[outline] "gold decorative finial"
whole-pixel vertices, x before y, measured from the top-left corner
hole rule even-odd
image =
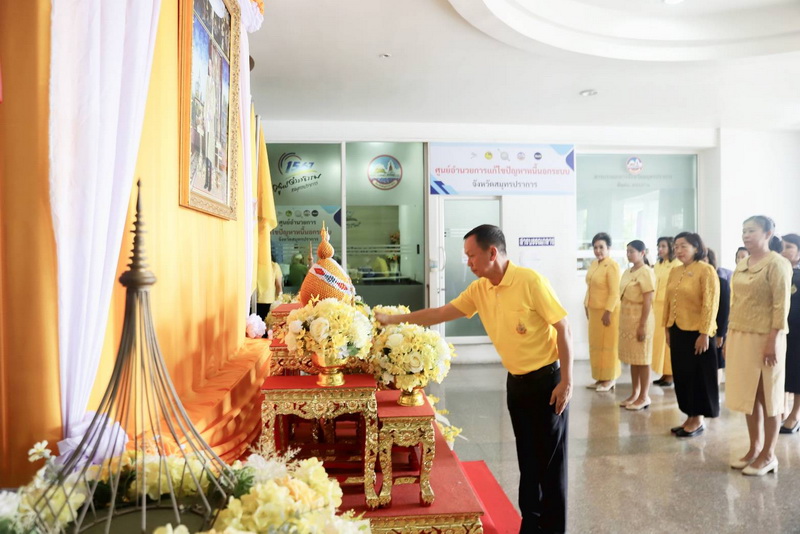
[[[326,230],[325,225],[323,220],[322,228],[320,232],[320,242],[318,246],[317,253],[319,260],[327,259],[332,257],[334,253],[334,249],[329,241],[330,237],[330,233]]]
[[[156,281],[156,277],[148,268],[144,251],[143,234],[146,233],[142,216],[141,195],[141,180],[137,180],[137,197],[134,227],[131,231],[134,235],[132,254],[130,257],[131,262],[128,264],[129,270],[125,272],[120,276],[119,280],[122,285],[130,289],[139,289],[153,285]]]

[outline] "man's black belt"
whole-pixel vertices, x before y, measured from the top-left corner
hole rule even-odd
[[[543,375],[547,375],[551,374],[560,368],[560,363],[557,359],[556,361],[543,367],[530,372],[525,374],[520,375],[510,374],[513,378],[523,379],[521,378],[532,378]]]

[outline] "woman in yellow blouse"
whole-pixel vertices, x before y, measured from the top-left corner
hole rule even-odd
[[[742,239],[750,255],[738,263],[731,280],[732,303],[730,313],[726,369],[726,404],[729,409],[746,413],[750,445],[746,454],[731,464],[733,468],[743,469],[743,474],[761,476],[778,469],[778,461],[774,453],[780,426],[780,418],[783,407],[787,321],[790,304],[790,290],[792,275],[791,263],[774,250],[782,250],[781,242],[774,234],[774,223],[769,217],[755,216],[744,221]]]
[[[673,237],[659,237],[657,242],[659,258],[653,269],[656,277],[656,287],[653,310],[657,327],[653,335],[652,370],[662,376],[653,383],[662,387],[673,387],[673,382],[670,349],[666,343],[665,330],[661,328],[663,324],[663,314],[667,283],[670,271],[682,263],[674,257]]]
[[[588,321],[590,361],[592,370],[592,376],[596,383],[587,387],[603,392],[614,389],[616,380],[622,371],[618,357],[618,343],[619,305],[620,297],[619,290],[620,272],[619,265],[609,257],[609,249],[611,245],[610,235],[601,232],[594,236],[592,243],[594,253],[597,259],[590,265],[586,277],[587,289],[584,304]]]
[[[705,255],[705,247],[699,235],[683,231],[675,237],[675,254],[681,265],[671,269],[668,279],[664,309],[664,324],[667,343],[670,347],[676,396],[680,410],[688,415],[683,425],[672,428],[672,432],[678,437],[694,437],[704,432],[704,417],[717,417],[719,413],[719,393],[717,377],[717,365],[716,344],[708,342],[716,334],[716,317],[718,309],[720,289],[718,275],[711,265],[701,261]]]
[[[646,246],[641,240],[634,240],[627,245],[627,257],[632,266],[623,273],[620,285],[621,296],[619,338],[619,360],[631,366],[632,392],[628,398],[621,402],[620,406],[632,411],[647,409],[651,402],[649,395],[650,378],[649,370],[652,354],[652,342],[655,324],[652,308],[653,297],[656,284],[655,274],[647,263],[645,256]]]

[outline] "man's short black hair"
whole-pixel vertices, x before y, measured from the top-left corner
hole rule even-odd
[[[474,235],[477,244],[478,244],[482,250],[488,250],[491,246],[495,246],[499,253],[506,254],[506,244],[505,237],[501,229],[496,226],[488,224],[483,224],[472,229],[464,236],[464,240]]]

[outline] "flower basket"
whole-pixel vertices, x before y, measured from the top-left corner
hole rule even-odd
[[[451,359],[455,356],[453,346],[444,341],[437,332],[418,325],[403,323],[399,325],[387,325],[375,338],[372,352],[377,380],[384,384],[392,384],[402,392],[398,402],[401,406],[418,406],[423,404],[422,390],[431,380],[440,384],[449,371]]]
[[[344,378],[341,371],[349,358],[354,357],[361,360],[368,358],[374,331],[372,323],[368,317],[369,309],[364,306],[356,306],[331,298],[316,301],[312,300],[304,307],[291,312],[287,319],[287,330],[284,336],[284,341],[290,351],[311,354],[314,364],[320,368],[321,373],[317,383],[321,386],[339,386],[344,384]]]

